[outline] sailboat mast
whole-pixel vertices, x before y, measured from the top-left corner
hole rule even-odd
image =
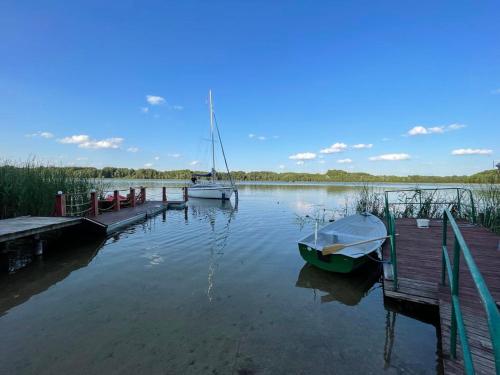
[[[212,176],[212,181],[215,181],[215,160],[214,139],[214,133],[213,116],[213,112],[212,93],[210,89],[209,92],[209,99],[210,119],[211,136],[212,148],[212,172],[211,170]]]

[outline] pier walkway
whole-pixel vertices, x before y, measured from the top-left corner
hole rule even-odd
[[[101,213],[100,215],[92,217],[86,217],[84,220],[88,223],[92,224],[95,228],[106,233],[111,233],[125,226],[138,221],[152,217],[170,208],[176,208],[185,206],[185,202],[181,201],[172,201],[168,202],[156,201],[147,201],[142,204],[134,207],[123,208],[118,211],[113,211]]]
[[[467,340],[462,341],[459,322],[457,339],[456,359],[451,355],[453,343],[451,336],[452,316],[452,298],[448,276],[446,271],[446,284],[442,285],[443,265],[443,220],[431,220],[429,228],[418,228],[415,219],[395,219],[396,247],[397,258],[396,263],[396,278],[388,266],[384,278],[384,296],[402,303],[433,306],[438,310],[440,323],[439,327],[443,354],[444,374],[454,374],[471,373],[463,359],[462,344],[468,346],[475,373],[482,374],[498,374],[500,370],[495,367],[495,348],[490,337],[491,327],[488,323],[485,305],[480,297],[476,283],[471,276],[474,272],[469,268],[462,252],[459,266],[457,292]],[[468,223],[458,221],[457,225],[475,263],[494,301],[494,310],[498,307],[500,299],[500,237],[484,228]],[[455,236],[450,222],[447,226],[447,250],[451,263],[455,263],[454,256]],[[388,240],[383,249],[384,260],[391,259],[391,247]],[[500,333],[498,324],[492,324],[497,327],[496,334]],[[397,278],[397,287],[394,283]]]
[[[81,223],[82,219],[78,217],[45,217],[24,216],[8,219],[0,220],[0,243],[14,240],[25,237],[39,235],[43,233],[76,225]]]

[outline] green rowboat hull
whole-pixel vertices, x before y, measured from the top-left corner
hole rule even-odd
[[[352,272],[363,265],[369,260],[368,256],[356,257],[356,258],[347,256],[340,254],[333,254],[325,256],[322,256],[320,251],[318,251],[303,244],[298,244],[300,253],[303,259],[310,264],[326,271],[341,273],[348,273]]]

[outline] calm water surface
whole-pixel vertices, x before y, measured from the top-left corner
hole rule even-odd
[[[170,211],[151,220],[137,224],[109,238],[81,245],[69,243],[66,248],[46,255],[18,272],[0,276],[0,373],[9,374],[273,374],[321,374],[436,373],[436,330],[433,326],[390,311],[384,307],[379,276],[379,265],[375,263],[352,277],[330,274],[305,265],[298,252],[297,241],[313,224],[305,216],[338,215],[351,197],[354,187],[245,186],[240,189],[240,204],[190,200],[188,211]]]

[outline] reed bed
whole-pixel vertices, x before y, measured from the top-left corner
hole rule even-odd
[[[67,170],[60,168],[40,165],[35,161],[28,161],[22,164],[5,162],[0,165],[0,219],[28,215],[48,216],[54,213],[55,197],[58,191],[75,196],[85,196],[89,193],[91,189],[99,189],[101,184],[99,180],[91,179],[72,174]]]
[[[436,189],[426,190],[420,190],[417,185],[413,191],[409,191],[394,193],[389,198],[390,203],[389,210],[397,218],[430,218],[438,219],[442,218],[444,208],[448,208],[457,219],[473,221],[472,203],[467,188],[461,189],[440,190]],[[477,223],[495,232],[500,234],[500,185],[492,183],[477,186],[471,191],[475,209],[475,216]],[[385,196],[383,192],[366,183],[353,199],[353,206],[356,213],[369,212],[381,218],[385,218]]]

